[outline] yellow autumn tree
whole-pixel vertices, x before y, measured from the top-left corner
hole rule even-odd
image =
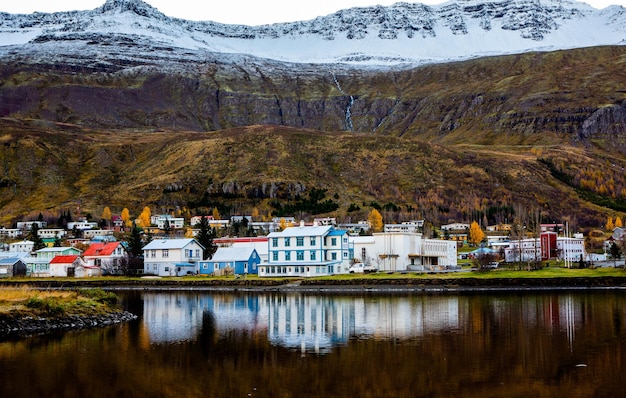
[[[283,218],[281,218],[279,222],[279,231],[282,231],[286,229],[287,228],[287,224],[285,219]]]
[[[101,216],[102,219],[106,221],[108,227],[109,224],[110,226],[111,217],[112,219],[112,214],[110,209],[107,205],[107,207],[104,207],[103,212]]]
[[[254,207],[251,214],[252,220],[258,220],[260,215],[258,208]]]
[[[621,228],[623,227],[623,223],[621,217],[619,216],[617,216],[614,223],[615,228]]]
[[[383,225],[384,227],[382,215],[380,213],[377,209],[371,209],[373,210],[369,213],[368,220],[372,232],[379,232],[383,230]]]
[[[221,216],[217,207],[214,207],[213,212],[212,210],[212,215],[214,220],[220,220],[221,218]]]
[[[130,227],[132,226],[132,222],[130,219],[130,214],[128,209],[126,208],[124,208],[121,213],[121,218],[123,222],[125,227]]]
[[[150,208],[146,206],[147,207],[144,207],[141,214],[139,215],[138,220],[142,227],[149,227],[151,224],[151,212]]]
[[[608,231],[612,231],[615,227],[612,217],[609,216],[606,223],[605,228]]]
[[[469,235],[469,243],[473,244],[474,245],[478,245],[482,242],[485,237],[484,233],[477,222],[473,221],[470,226]]]

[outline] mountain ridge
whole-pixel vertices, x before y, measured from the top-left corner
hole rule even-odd
[[[626,42],[626,10],[620,5],[597,10],[584,3],[566,0],[537,0],[530,2],[515,0],[471,0],[453,1],[435,6],[402,2],[391,5],[353,8],[305,21],[253,26],[222,24],[210,21],[195,22],[169,17],[141,0],[108,0],[95,10],[24,15],[0,13],[0,52],[44,43],[61,43],[66,46],[87,43],[95,47],[99,41],[90,40],[89,35],[111,36],[125,36],[133,42],[158,49],[168,46],[177,49],[172,55],[187,51],[212,52],[222,54],[239,54],[285,62],[308,63],[342,63],[359,66],[385,66],[400,65],[413,66],[418,64],[466,59],[478,56],[603,45],[614,45]]]

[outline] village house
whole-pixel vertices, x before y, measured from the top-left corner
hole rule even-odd
[[[35,251],[36,257],[26,258],[27,268],[27,274],[31,276],[42,277],[50,277],[50,261],[56,256],[80,255],[82,251],[73,247],[52,247],[50,248],[45,248]]]
[[[60,228],[42,228],[37,231],[37,234],[40,238],[45,239],[53,239],[60,238],[64,237],[67,233],[66,229]]]
[[[212,274],[216,275],[231,272],[238,275],[254,274],[258,274],[258,266],[261,261],[260,257],[254,248],[248,248],[222,247],[217,249],[213,256],[210,260],[199,261],[199,273],[206,275]]]
[[[267,236],[261,236],[257,237],[227,237],[214,239],[213,243],[219,247],[229,247],[241,249],[245,249],[250,248],[255,249],[261,260],[261,262],[267,262],[268,256],[268,240]]]
[[[456,231],[469,230],[470,226],[469,224],[463,223],[452,223],[450,224],[442,225],[441,228],[442,231]]]
[[[400,232],[415,233],[419,233],[424,224],[424,220],[417,220],[415,221],[404,222],[400,224],[385,224],[383,232],[393,233],[396,232]]]
[[[24,240],[20,241],[14,242],[8,245],[9,249],[9,251],[14,252],[24,252],[29,253],[33,251],[34,249],[34,242],[29,240]]]
[[[39,229],[48,227],[47,226],[47,222],[43,221],[26,221],[22,222],[17,222],[16,224],[16,228],[23,231],[28,231],[32,230],[33,225],[37,225],[38,230]]]
[[[0,238],[5,238],[14,239],[19,237],[23,235],[23,231],[22,229],[14,228],[8,229],[3,227],[1,228],[0,229]]]
[[[169,226],[170,229],[182,229],[184,226],[184,218],[180,217],[175,217],[165,214],[167,215],[153,215],[150,220],[151,224],[162,230]]]
[[[102,240],[107,241],[114,241],[114,231],[112,230],[94,229],[90,229],[86,230],[83,230],[82,233],[83,238],[91,240],[93,240],[96,238],[102,238]]]
[[[268,238],[268,261],[259,265],[259,277],[298,276],[308,277],[347,273],[353,254],[348,241],[348,235],[346,231],[336,229],[332,226],[305,226],[302,221],[299,227],[287,227],[284,231],[269,233]]]
[[[144,273],[162,276],[183,276],[197,273],[197,264],[202,258],[204,247],[192,238],[185,238],[183,239],[156,239],[147,244],[143,249],[144,257]]]
[[[57,255],[50,261],[49,266],[49,277],[74,277],[76,268],[84,265],[84,262],[80,256],[76,255]]]
[[[128,255],[121,242],[108,242],[104,243],[93,243],[87,248],[83,254],[83,258],[87,266],[94,267],[98,267],[102,270],[103,274],[114,274],[119,273],[122,267],[128,264]]]
[[[20,276],[26,276],[26,265],[22,259],[15,257],[9,257],[7,258],[0,258],[0,278],[10,278]]]

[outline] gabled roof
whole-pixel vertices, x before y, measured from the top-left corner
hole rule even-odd
[[[43,248],[36,251],[36,253],[53,252],[61,252],[69,250],[71,251],[82,252],[78,249],[73,247],[63,246],[65,247],[55,247]]]
[[[120,246],[120,242],[110,242],[106,243],[92,243],[89,247],[83,254],[85,256],[109,256],[114,253],[115,250]]]
[[[74,262],[78,257],[78,255],[58,255],[53,258],[50,262],[50,264],[70,264]]]
[[[229,262],[248,261],[252,255],[256,250],[253,248],[248,247],[244,248],[218,248],[213,257],[209,260],[204,261],[217,262]]]
[[[324,236],[330,232],[334,228],[331,226],[297,226],[293,227],[289,227],[282,231],[278,232],[273,232],[268,235],[269,238],[278,237],[297,237],[320,236]]]
[[[19,261],[24,262],[19,258],[15,257],[11,257],[9,258],[0,258],[0,265],[12,265],[18,262]]]
[[[201,248],[202,246],[195,239],[191,238],[187,238],[185,239],[156,239],[152,241],[143,248],[143,250],[168,249],[182,249],[193,242],[196,242]]]

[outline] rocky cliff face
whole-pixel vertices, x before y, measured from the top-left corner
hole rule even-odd
[[[621,66],[626,56],[626,47],[618,46],[489,58],[442,65],[430,65],[408,70],[374,71],[342,67],[288,65],[242,58],[242,62],[236,65],[215,59],[205,63],[188,62],[177,73],[166,73],[150,66],[129,70],[120,65],[81,67],[66,63],[7,63],[0,67],[0,116],[25,117],[103,128],[158,128],[178,130],[212,131],[233,127],[255,125],[287,126],[328,131],[349,131],[378,134],[415,136],[451,142],[464,141],[469,137],[480,142],[486,136],[517,136],[521,141],[539,132],[589,140],[594,131],[624,132],[624,124],[616,122],[625,97],[621,85],[626,79],[626,71]]]

